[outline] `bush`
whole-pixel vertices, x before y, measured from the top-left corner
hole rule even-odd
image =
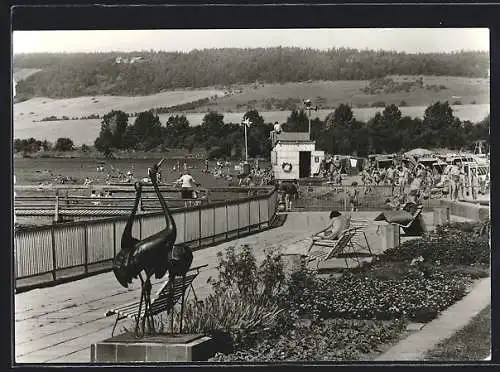
[[[224,255],[222,252],[217,253],[218,261],[217,269],[219,273],[217,279],[209,278],[209,282],[213,287],[216,292],[222,292],[230,290],[234,290],[244,298],[256,296],[263,294],[269,295],[275,293],[281,288],[285,277],[282,263],[279,255],[275,252],[267,251],[264,259],[258,267],[255,258],[249,245],[245,244],[241,248],[237,250],[232,246],[226,248]]]
[[[72,140],[69,138],[58,138],[54,146],[54,149],[57,151],[70,151],[72,150],[74,145]]]
[[[377,101],[373,103],[372,102],[371,107],[375,107],[380,108],[386,107],[386,106],[385,102],[381,101]]]
[[[212,336],[228,338],[230,342],[230,347],[236,349],[253,345],[257,339],[262,338],[267,332],[271,332],[281,324],[279,316],[282,311],[277,305],[273,303],[271,297],[262,295],[251,297],[244,297],[239,293],[231,290],[211,294],[203,301],[197,302],[193,300],[187,303],[184,310],[183,325],[183,331],[189,333],[204,333]],[[180,312],[175,312],[175,323],[178,324],[180,319]]]

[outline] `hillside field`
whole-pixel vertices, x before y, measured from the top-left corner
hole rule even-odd
[[[32,121],[38,121],[46,117],[53,116],[60,117],[65,116],[78,118],[95,114],[103,115],[113,110],[121,110],[128,113],[141,112],[155,107],[179,105],[215,95],[222,94],[224,92],[214,89],[204,89],[200,90],[184,90],[168,91],[148,96],[131,97],[119,96],[88,96],[66,99],[54,99],[38,97],[14,104],[14,122],[27,120]]]
[[[243,93],[226,96],[217,99],[216,105],[206,106],[199,108],[203,111],[215,108],[221,112],[236,111],[242,111],[241,106],[253,101],[253,106],[260,111],[262,103],[268,98],[283,99],[292,98],[301,100],[310,98],[313,102],[320,97],[323,102],[318,106],[326,108],[333,108],[342,103],[349,103],[352,107],[369,106],[374,102],[381,101],[387,104],[398,104],[404,100],[410,106],[427,106],[438,101],[447,101],[451,103],[458,100],[463,104],[478,103],[490,103],[489,88],[490,83],[489,79],[479,79],[457,77],[425,76],[423,80],[423,85],[443,85],[447,88],[437,92],[425,89],[418,89],[408,92],[372,95],[363,93],[362,89],[369,85],[369,81],[323,81],[277,84],[267,84],[242,86]],[[399,76],[391,78],[400,81],[415,81],[419,76]]]
[[[347,103],[351,105],[358,120],[367,121],[384,108],[368,107],[377,102],[399,105],[402,100],[408,105],[400,108],[403,114],[413,117],[422,117],[427,106],[438,101],[460,101],[463,105],[453,105],[454,114],[462,120],[479,121],[489,114],[489,79],[424,76],[423,85],[444,85],[447,89],[436,91],[420,88],[407,92],[372,94],[363,94],[362,89],[369,85],[370,81],[323,81],[277,84],[256,84],[232,86],[232,92],[240,92],[229,94],[220,88],[167,91],[153,95],[128,97],[122,96],[89,96],[67,99],[52,99],[39,97],[14,104],[14,138],[27,138],[31,137],[53,141],[60,137],[71,137],[75,144],[92,144],[99,133],[101,119],[89,119],[39,122],[43,118],[51,116],[77,118],[94,114],[103,115],[114,109],[130,113],[139,112],[154,108],[178,105],[217,95],[209,104],[187,112],[178,112],[186,115],[191,125],[200,125],[204,115],[208,110],[216,110],[224,114],[224,122],[239,123],[248,107],[256,107],[267,122],[285,122],[290,113],[290,109],[276,110],[267,110],[262,106],[266,99],[286,100],[291,99],[300,102],[306,98],[320,101],[319,110],[311,114],[323,119],[341,103]],[[415,81],[419,76],[400,76],[392,78],[396,81]],[[164,124],[171,114],[160,114],[161,120]]]

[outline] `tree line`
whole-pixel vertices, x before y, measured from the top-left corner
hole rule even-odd
[[[404,116],[396,105],[389,105],[367,122],[356,120],[351,107],[342,103],[323,120],[316,118],[311,120],[311,138],[316,141],[317,148],[331,154],[345,154],[364,156],[374,153],[390,153],[407,151],[416,147],[433,148],[447,148],[451,150],[473,150],[475,140],[485,140],[489,146],[490,115],[478,123],[463,121],[453,115],[453,111],[448,102],[436,102],[426,108],[423,119]],[[204,148],[210,158],[242,159],[244,155],[244,130],[240,123],[225,123],[223,114],[213,110],[207,113],[199,126],[191,126],[185,115],[171,115],[165,123],[161,123],[160,118],[154,110],[140,112],[133,122],[129,122],[132,118],[123,111],[113,110],[102,117],[100,132],[94,143],[95,149],[110,157],[115,150],[167,151],[171,148],[183,148],[191,151],[196,148]],[[242,117],[250,119],[252,124],[248,130],[248,152],[250,157],[260,157],[269,158],[271,149],[270,133],[273,129],[273,123],[266,123],[257,110],[251,108]],[[70,138],[59,138],[54,145],[46,141],[32,139],[15,139],[14,144],[14,151],[30,152],[49,150],[69,151],[75,149]],[[308,113],[302,110],[292,110],[282,127],[285,132],[307,132],[309,125]],[[90,147],[83,145],[81,150],[88,151]]]
[[[356,120],[351,107],[342,103],[323,120],[316,118],[311,121],[311,137],[316,141],[318,149],[331,153],[365,156],[371,153],[389,153],[405,151],[418,147],[458,149],[472,150],[476,140],[489,140],[489,115],[480,122],[475,124],[469,121],[462,121],[453,115],[453,111],[448,102],[438,102],[426,108],[423,119],[404,116],[396,105],[389,105],[367,122]],[[190,126],[185,115],[171,115],[164,125],[153,111],[147,111],[140,113],[133,123],[129,123],[127,114],[121,111],[112,111],[103,117],[100,134],[95,141],[95,147],[106,154],[111,154],[114,149],[131,149],[148,151],[153,149],[184,148],[190,150],[202,147],[206,149],[209,157],[242,158],[244,151],[243,127],[239,123],[224,123],[224,116],[216,111],[210,111],[204,117],[201,126]],[[269,133],[273,130],[273,123],[266,123],[257,110],[251,109],[244,114],[243,118],[249,118],[252,124],[248,131],[248,152],[251,157],[269,157],[271,148]],[[309,124],[308,114],[302,109],[292,111],[283,125],[284,132],[307,132]]]
[[[126,95],[145,95],[178,88],[195,88],[259,82],[270,83],[298,82],[312,80],[368,80],[382,78],[388,75],[440,75],[472,77],[487,77],[489,69],[489,56],[487,52],[424,53],[415,54],[398,52],[334,48],[327,50],[276,47],[272,48],[236,48],[195,50],[188,52],[164,52],[160,51],[120,53],[116,52],[59,54],[55,53],[21,54],[13,56],[13,68],[41,68],[42,70],[17,83],[16,94],[21,97],[43,96],[56,98],[103,94]],[[133,63],[116,63],[118,57],[132,58],[136,56],[143,57],[140,61]]]

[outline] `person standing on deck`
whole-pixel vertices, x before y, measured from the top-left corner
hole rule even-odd
[[[477,200],[478,193],[479,187],[479,178],[476,172],[476,169],[472,169],[471,178],[471,188],[472,196],[473,200]]]
[[[293,206],[293,200],[297,199],[298,195],[298,191],[297,184],[295,183],[287,182],[283,182],[280,186],[280,188],[284,195],[285,205],[286,212],[287,211],[291,211]]]
[[[458,181],[458,194],[460,195],[460,199],[465,199],[466,194],[465,190],[466,186],[466,176],[464,171],[463,166],[460,166],[460,171]]]
[[[455,202],[458,198],[458,188],[459,182],[460,170],[457,165],[452,165],[449,170],[450,192],[451,200]]]
[[[352,181],[351,187],[348,191],[348,194],[347,192],[350,208],[352,212],[356,212],[358,208],[359,201],[358,200],[358,196],[359,192],[357,188],[358,183],[354,181],[353,183]]]
[[[395,174],[395,170],[392,165],[390,165],[386,172],[386,184],[390,185],[391,187],[391,195],[394,195],[395,181],[394,183]]]
[[[182,190],[181,193],[181,198],[184,199],[193,199],[194,197],[194,186],[196,186],[197,185],[195,181],[188,171],[187,171],[175,182],[178,183],[176,184],[181,183]]]

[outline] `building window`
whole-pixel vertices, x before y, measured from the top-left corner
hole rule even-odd
[[[315,156],[314,161],[316,162],[314,163],[319,163],[319,156]]]

